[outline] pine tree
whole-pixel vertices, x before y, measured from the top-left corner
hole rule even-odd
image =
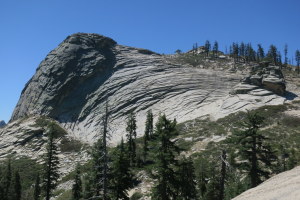
[[[145,136],[147,140],[152,138],[153,136],[153,114],[151,110],[149,110],[148,109],[147,114],[145,125]]]
[[[130,165],[133,166],[135,164],[136,160],[136,145],[135,141],[136,137],[136,120],[135,116],[133,112],[132,111],[129,115],[127,123],[126,132],[127,130],[127,141],[129,157],[130,161]]]
[[[6,171],[4,183],[4,200],[8,200],[11,195],[10,188],[11,190],[12,176],[11,164],[11,160],[9,157],[8,161]]]
[[[287,58],[288,50],[288,46],[289,45],[285,44],[284,49],[284,63],[285,67],[287,67],[288,61],[288,56]]]
[[[277,49],[275,45],[270,45],[269,50],[267,56],[271,62],[272,61],[276,66],[277,64],[277,57],[278,59],[277,53]]]
[[[143,157],[144,163],[146,162],[149,149],[148,145],[148,141],[152,138],[153,138],[153,115],[151,110],[148,110],[147,112],[147,116],[145,124],[145,133],[143,139],[144,144],[143,145]]]
[[[112,178],[111,182],[112,194],[112,199],[119,200],[117,199],[129,200],[129,198],[127,192],[133,185],[133,175],[131,174],[130,167],[130,161],[127,155],[126,148],[125,150],[123,139],[122,137],[121,143],[116,149],[116,150],[114,154],[115,156],[113,160],[112,169]]]
[[[219,198],[220,190],[219,185],[220,187],[219,176],[219,170],[218,172],[219,167],[216,162],[212,161],[214,162],[209,162],[208,170],[209,172],[209,177],[206,186],[206,192],[204,195],[204,199],[207,200],[218,200]]]
[[[219,200],[224,200],[225,183],[226,175],[226,159],[227,155],[225,150],[222,150],[221,161],[222,165],[221,163],[221,170],[220,185],[220,191]]]
[[[196,168],[195,169],[196,178],[197,182],[198,194],[199,199],[204,199],[205,195],[207,191],[207,185],[209,178],[209,167],[210,165],[208,159],[207,161],[207,156],[202,156],[202,155],[196,159],[195,164]]]
[[[176,121],[174,120],[173,122],[168,120],[165,115],[160,116],[156,125],[156,133],[155,133],[158,137],[159,145],[158,143],[158,148],[156,156],[157,160],[156,175],[157,179],[157,183],[154,187],[152,193],[152,199],[163,200],[176,199],[176,196],[178,196],[178,192],[179,186],[176,177],[175,169],[178,165],[175,159],[175,153],[179,153],[178,149],[172,141],[170,140],[172,135],[176,134]]]
[[[44,168],[43,185],[44,193],[45,191],[46,200],[50,200],[52,190],[54,190],[55,189],[57,185],[57,181],[59,177],[58,169],[59,167],[58,149],[54,138],[54,132],[53,125],[51,125],[48,134],[48,141],[46,150],[46,154],[44,160]]]
[[[36,177],[36,179],[34,187],[34,200],[39,200],[40,198],[41,193],[40,182],[40,177],[39,172]]]
[[[239,60],[239,56],[238,58],[239,54],[239,45],[237,43],[233,43],[232,46],[232,50],[234,61],[234,62],[238,62]]]
[[[94,181],[92,176],[90,175],[92,174],[87,173],[83,178],[83,184],[84,188],[83,193],[83,198],[86,199],[90,199],[93,197],[93,193],[94,194],[92,185],[94,185]]]
[[[107,140],[109,136],[108,131],[108,122],[109,116],[108,103],[106,100],[105,113],[103,117],[103,131],[102,135],[103,147],[103,200],[107,200],[108,198],[108,184],[109,180],[108,173],[108,163],[109,161],[107,149]]]
[[[14,193],[15,199],[16,200],[21,200],[22,188],[21,183],[20,176],[18,171],[15,172],[15,178],[14,189],[15,195]]]
[[[246,121],[243,124],[245,130],[240,132],[234,133],[231,138],[235,141],[239,148],[239,156],[241,160],[246,160],[249,162],[243,162],[240,167],[247,173],[250,179],[251,183],[251,187],[255,187],[262,182],[263,178],[268,178],[271,170],[268,170],[271,166],[275,158],[273,152],[268,144],[267,145],[268,138],[263,135],[259,132],[259,128],[260,128],[263,122],[264,118],[256,112],[248,112]]]
[[[298,50],[296,50],[295,57],[296,64],[297,68],[298,74],[300,73],[300,51]]]
[[[242,42],[241,42],[239,50],[239,56],[243,58],[245,62],[245,44]]]
[[[210,56],[209,55],[209,53],[211,49],[211,45],[209,41],[207,40],[206,40],[205,44],[204,48],[205,46],[206,57]]]
[[[143,139],[143,162],[146,163],[147,162],[148,150],[149,152],[148,139],[147,141],[146,136],[144,136]]]
[[[213,47],[213,56],[216,57],[218,56],[218,48],[219,46],[217,41],[215,41]]]
[[[91,195],[95,197],[100,197],[104,200],[108,200],[108,194],[109,172],[109,159],[107,151],[107,141],[109,137],[108,128],[109,112],[108,108],[108,104],[106,101],[105,112],[102,118],[102,130],[99,138],[95,144],[94,145],[92,151],[92,160],[93,166],[92,173],[89,178],[87,182],[89,187],[90,186],[94,188],[88,188],[88,190],[91,190],[84,193],[88,196]],[[91,180],[94,184],[90,183]]]
[[[180,163],[179,166],[178,174],[179,176],[179,199],[185,200],[189,200],[196,199],[197,194],[196,189],[196,180],[194,168],[192,160],[184,158]]]
[[[265,56],[264,50],[261,44],[258,44],[257,55],[258,60],[257,58],[258,62],[259,61],[263,59]]]
[[[72,192],[73,200],[80,200],[82,196],[82,184],[80,174],[80,169],[78,164],[76,167],[76,172],[74,180],[74,183],[72,188]]]
[[[5,199],[4,192],[5,192],[4,187],[3,181],[5,181],[3,179],[4,175],[0,167],[0,199]]]

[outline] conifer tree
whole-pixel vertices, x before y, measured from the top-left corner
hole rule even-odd
[[[4,175],[1,170],[1,167],[0,170],[0,199],[5,199],[4,195],[5,189],[4,191],[4,186],[3,182],[4,180],[3,179]]]
[[[147,114],[145,125],[145,136],[147,140],[152,138],[153,136],[153,114],[151,110],[149,110],[148,109]]]
[[[16,170],[15,175],[15,179],[14,188],[14,192],[15,200],[21,200],[22,189],[20,177],[18,170],[17,172]]]
[[[247,112],[247,118],[243,125],[245,127],[244,131],[234,133],[232,137],[235,141],[239,148],[239,156],[241,160],[246,160],[249,162],[244,162],[240,164],[241,169],[245,171],[248,175],[250,179],[251,183],[251,187],[255,187],[262,182],[263,178],[268,178],[270,173],[270,168],[275,158],[274,154],[270,147],[267,143],[268,138],[263,135],[259,132],[259,128],[260,128],[263,122],[264,118],[256,112]]]
[[[59,167],[58,148],[54,138],[54,132],[53,125],[51,125],[48,134],[48,141],[46,149],[46,154],[44,160],[44,170],[43,183],[43,187],[45,194],[45,198],[46,200],[50,200],[50,198],[52,194],[52,190],[54,190],[55,189],[57,185],[57,181],[59,177],[58,169]]]
[[[94,193],[93,194],[93,189],[92,185],[94,185],[94,181],[92,176],[90,175],[92,174],[85,174],[85,176],[83,178],[83,187],[84,185],[83,192],[83,198],[86,199],[90,199],[92,198]]]
[[[11,195],[11,191],[10,188],[11,190],[12,176],[11,161],[10,157],[8,160],[6,171],[4,183],[4,200],[8,200]]]
[[[136,137],[136,120],[135,116],[133,112],[132,111],[129,115],[127,123],[126,132],[127,130],[127,141],[129,157],[130,161],[130,165],[133,166],[135,164],[136,160],[136,145],[135,141]]]
[[[105,112],[102,118],[102,130],[99,138],[95,144],[94,144],[92,152],[92,158],[93,168],[92,172],[91,177],[87,177],[92,179],[93,183],[92,185],[90,182],[92,180],[88,180],[88,186],[92,186],[93,184],[93,188],[88,188],[88,190],[91,190],[84,193],[88,196],[91,195],[95,197],[100,197],[104,200],[108,200],[108,195],[109,173],[109,159],[107,151],[107,141],[109,137],[108,128],[109,112],[108,107],[108,103],[106,102],[105,108]]]
[[[207,40],[206,40],[205,44],[204,48],[205,46],[206,57],[210,56],[209,55],[209,53],[211,49],[211,45],[209,41]]]
[[[241,42],[239,50],[239,56],[243,58],[245,62],[245,44],[242,42]]]
[[[129,198],[127,192],[132,186],[133,184],[133,175],[131,174],[130,167],[130,161],[127,155],[126,148],[125,150],[123,139],[122,137],[121,143],[117,148],[114,154],[115,156],[113,160],[112,169],[112,178],[111,182],[112,194],[112,199],[119,200],[117,199],[129,200]]]
[[[218,50],[219,46],[217,41],[215,41],[213,47],[213,56],[216,57],[218,56]]]
[[[147,141],[146,136],[144,136],[143,139],[143,156],[142,154],[143,158],[143,162],[146,163],[147,162],[148,150],[149,152],[148,139]]]
[[[233,43],[232,46],[232,50],[234,61],[234,62],[238,62],[240,60],[238,59],[239,53],[239,45],[237,43]]]
[[[76,168],[76,172],[74,180],[74,183],[72,188],[72,192],[73,200],[80,200],[80,199],[82,196],[82,184],[80,174],[81,176],[80,171],[79,165],[77,165]]]
[[[275,45],[270,45],[269,50],[267,56],[276,66],[277,64],[277,60],[278,56],[277,53],[277,49]]]
[[[264,50],[261,44],[258,44],[257,55],[258,61],[262,60],[265,56]]]
[[[216,162],[212,161],[214,162],[210,162],[208,168],[209,173],[209,177],[206,186],[206,191],[204,195],[204,199],[207,200],[218,200],[219,198],[220,190],[219,185],[220,187],[219,176],[219,170],[218,172],[219,167]]]
[[[39,200],[40,198],[41,193],[40,182],[40,177],[39,172],[36,177],[34,188],[34,200]]]
[[[178,176],[179,174],[179,198],[183,200],[189,200],[196,199],[197,194],[196,189],[196,180],[194,168],[192,160],[184,158],[179,165]]]
[[[143,158],[144,162],[146,162],[149,149],[148,145],[148,141],[152,138],[153,138],[153,115],[151,110],[149,110],[148,109],[147,114],[145,125],[145,132],[143,140],[144,143],[143,148]]]
[[[300,73],[300,51],[298,50],[296,50],[295,57],[296,63],[298,74]]]
[[[175,153],[178,153],[178,149],[175,145],[171,140],[171,136],[176,133],[176,121],[174,120],[173,122],[167,119],[165,115],[159,117],[156,127],[155,133],[158,137],[159,144],[156,156],[157,160],[156,175],[157,179],[157,183],[154,187],[152,193],[152,199],[160,200],[164,200],[175,199],[178,195],[178,191],[179,187],[176,177],[175,169],[178,165],[175,159]]]
[[[221,170],[220,185],[220,191],[219,200],[224,200],[225,183],[226,175],[226,159],[227,155],[225,150],[222,150],[221,161],[222,165],[221,163]]]
[[[196,159],[195,164],[195,172],[197,181],[198,195],[199,199],[204,199],[205,195],[207,191],[207,184],[209,177],[209,167],[210,165],[208,161],[206,156],[200,156],[200,157]]]
[[[284,63],[285,67],[287,67],[288,61],[288,56],[287,58],[288,50],[288,46],[289,45],[285,44],[284,49]]]

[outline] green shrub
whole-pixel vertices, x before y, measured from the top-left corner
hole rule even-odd
[[[135,192],[130,198],[130,200],[138,200],[144,196],[139,192]]]
[[[61,151],[64,152],[79,152],[81,149],[83,145],[81,142],[82,141],[77,140],[64,137],[61,141],[60,145],[59,146]]]

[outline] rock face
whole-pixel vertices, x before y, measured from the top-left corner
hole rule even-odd
[[[298,200],[300,196],[300,167],[297,167],[293,169],[279,174],[273,177],[256,187],[249,190],[234,198],[233,200]]]
[[[243,83],[255,85],[271,91],[275,93],[276,94],[283,96],[285,94],[286,86],[284,77],[281,71],[279,66],[269,66],[269,63],[265,62],[266,63],[261,63],[261,64],[252,68],[250,76],[246,77],[243,79]]]
[[[96,34],[77,33],[68,37],[42,61],[35,74],[26,85],[22,92],[21,97],[14,111],[11,121],[28,116],[44,115],[55,119],[68,131],[70,135],[83,141],[93,143],[101,130],[101,118],[107,100],[111,114],[110,121],[112,132],[111,142],[116,143],[125,133],[126,116],[132,111],[136,113],[137,117],[138,135],[142,135],[147,110],[151,109],[156,117],[161,111],[171,118],[175,118],[181,122],[205,115],[210,115],[214,118],[222,117],[236,111],[248,109],[267,104],[282,104],[285,99],[273,94],[263,96],[261,91],[255,91],[256,97],[249,94],[228,96],[229,92],[239,81],[240,77],[235,74],[219,71],[187,67],[169,61],[163,56],[147,50],[119,45],[112,39]]]
[[[4,127],[6,125],[5,121],[1,120],[0,121],[0,128]]]

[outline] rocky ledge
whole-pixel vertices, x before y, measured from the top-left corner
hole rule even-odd
[[[256,89],[260,88],[261,89],[265,89],[271,91],[276,94],[282,96],[284,96],[286,91],[286,85],[284,77],[282,72],[279,66],[269,66],[269,62],[263,62],[258,65],[252,68],[252,69],[249,76],[247,76],[242,80],[242,84],[241,84],[237,87],[235,87],[231,93],[234,94],[244,94]],[[264,92],[265,95],[268,92]]]

